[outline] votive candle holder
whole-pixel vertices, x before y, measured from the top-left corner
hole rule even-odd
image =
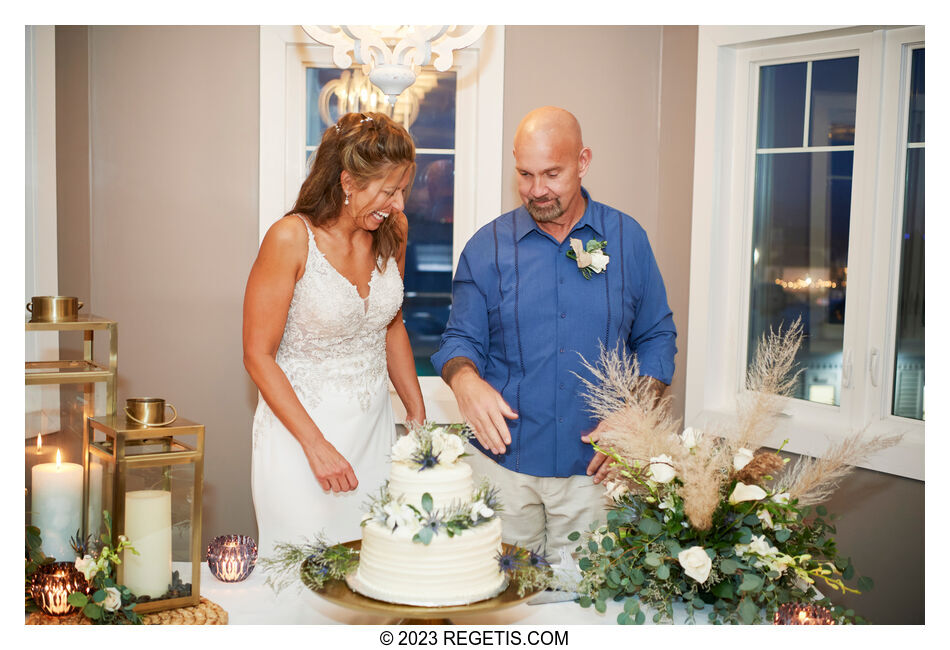
[[[218,580],[225,582],[237,582],[245,580],[251,573],[256,563],[258,552],[258,548],[254,539],[248,536],[240,535],[226,535],[215,537],[208,546],[207,555],[208,566],[211,572]]]
[[[787,603],[780,605],[774,616],[774,625],[834,625],[835,623],[830,611],[826,608],[818,605],[797,603]]]
[[[74,592],[86,593],[88,589],[87,583],[82,573],[71,562],[57,562],[41,566],[34,574],[31,581],[30,591],[34,601],[43,613],[53,616],[64,616],[74,612],[78,609],[68,603],[68,596]]]

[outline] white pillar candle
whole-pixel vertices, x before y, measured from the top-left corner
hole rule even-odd
[[[124,574],[124,583],[135,596],[147,595],[153,598],[161,597],[167,592],[172,573],[171,492],[159,490],[128,491],[125,500],[125,528],[124,533],[139,555],[127,551],[123,552]]]
[[[82,466],[74,463],[61,463],[61,453],[57,449],[57,462],[37,464],[31,470],[32,486],[32,524],[40,529],[42,540],[42,549],[45,554],[60,561],[71,561],[75,559],[75,554],[70,545],[70,538],[76,534],[81,525],[82,503]]]

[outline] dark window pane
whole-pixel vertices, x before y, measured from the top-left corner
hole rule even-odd
[[[858,72],[858,57],[847,58],[816,61],[812,63],[812,79],[809,136],[809,145],[814,146],[841,145],[854,145],[856,95]]]
[[[805,336],[797,360],[804,372],[794,395],[799,398],[836,405],[840,403],[841,369],[851,195],[853,151],[828,153],[759,154],[756,159],[752,277],[748,349],[750,363],[760,336],[771,328],[786,327],[801,315]]]
[[[307,95],[306,108],[306,146],[318,146],[325,129],[335,123],[339,116],[336,110],[332,110],[328,121],[321,115],[319,98],[321,90],[330,82],[339,79],[344,71],[336,68],[328,69],[309,67],[306,71],[306,91]]]
[[[924,148],[914,148],[907,151],[906,186],[904,208],[904,221],[902,231],[901,262],[896,333],[896,362],[894,370],[894,393],[893,414],[909,418],[924,419],[924,303],[925,290],[924,251]],[[920,125],[924,124],[921,110]]]
[[[924,98],[925,92],[924,78],[925,80],[924,68],[925,50],[921,48],[913,51],[912,58],[909,123],[908,142],[925,142]]]
[[[455,149],[456,72],[446,72],[424,71],[411,90],[421,94],[423,88],[428,88],[420,98],[418,116],[409,129],[418,148],[433,149]]]
[[[454,184],[454,155],[418,154],[416,178],[406,209],[409,227],[405,272],[405,297],[403,307],[403,317],[411,340],[417,371],[421,375],[435,375],[429,358],[438,348],[440,338],[447,322],[451,301]]]
[[[757,148],[802,147],[803,141],[805,98],[806,63],[795,63],[761,67],[760,75]]]

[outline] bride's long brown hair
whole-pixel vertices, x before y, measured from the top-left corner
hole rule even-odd
[[[415,147],[410,135],[404,128],[382,113],[347,113],[324,132],[309,173],[301,188],[293,208],[288,214],[306,215],[315,227],[330,223],[337,219],[344,205],[344,193],[340,180],[342,171],[348,171],[358,188],[363,189],[372,181],[386,175],[393,165],[410,164],[410,182],[404,194],[407,200],[415,173]],[[397,255],[403,242],[404,235],[395,225],[395,219],[387,218],[372,234],[372,251],[377,260],[382,260],[383,270],[388,259]]]

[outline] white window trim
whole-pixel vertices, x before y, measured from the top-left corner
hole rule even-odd
[[[502,196],[504,56],[504,26],[489,26],[479,41],[455,54],[457,81],[454,227],[453,232],[453,273],[464,245],[477,229],[501,214]],[[260,157],[259,242],[273,223],[291,208],[305,174],[304,158],[303,63],[307,61],[331,65],[331,48],[314,43],[299,26],[261,26],[260,31]],[[461,418],[453,393],[439,377],[420,377],[428,418],[440,422],[459,422]],[[404,420],[406,411],[390,385],[397,422]]]
[[[849,269],[876,269],[874,274],[849,273],[849,316],[845,322],[846,358],[852,359],[853,388],[843,389],[840,408],[792,400],[784,412],[788,416],[767,444],[778,446],[788,437],[788,451],[819,456],[830,444],[855,431],[905,433],[902,443],[871,458],[864,467],[919,479],[923,478],[924,423],[891,415],[881,388],[891,380],[879,381],[876,392],[866,380],[871,347],[893,354],[893,338],[886,340],[896,316],[896,276],[889,275],[895,267],[892,226],[895,209],[902,211],[902,198],[891,200],[902,167],[892,149],[900,143],[893,127],[897,109],[886,102],[867,101],[881,84],[894,83],[893,57],[884,57],[888,43],[906,38],[905,30],[831,26],[827,27],[700,27],[698,45],[697,110],[691,256],[690,313],[705,317],[690,319],[688,334],[690,354],[687,361],[685,422],[692,427],[733,422],[738,391],[743,390],[748,318],[752,175],[754,171],[753,128],[756,77],[750,65],[760,47],[769,46],[768,57],[799,57],[804,45],[833,52],[859,51],[863,55],[858,88],[859,105],[856,152],[854,173],[855,183],[852,198],[852,242],[849,251]],[[880,287],[887,287],[887,300],[880,298]],[[864,317],[853,317],[863,304]],[[887,372],[886,357],[879,366]],[[883,145],[890,136],[890,150]]]

